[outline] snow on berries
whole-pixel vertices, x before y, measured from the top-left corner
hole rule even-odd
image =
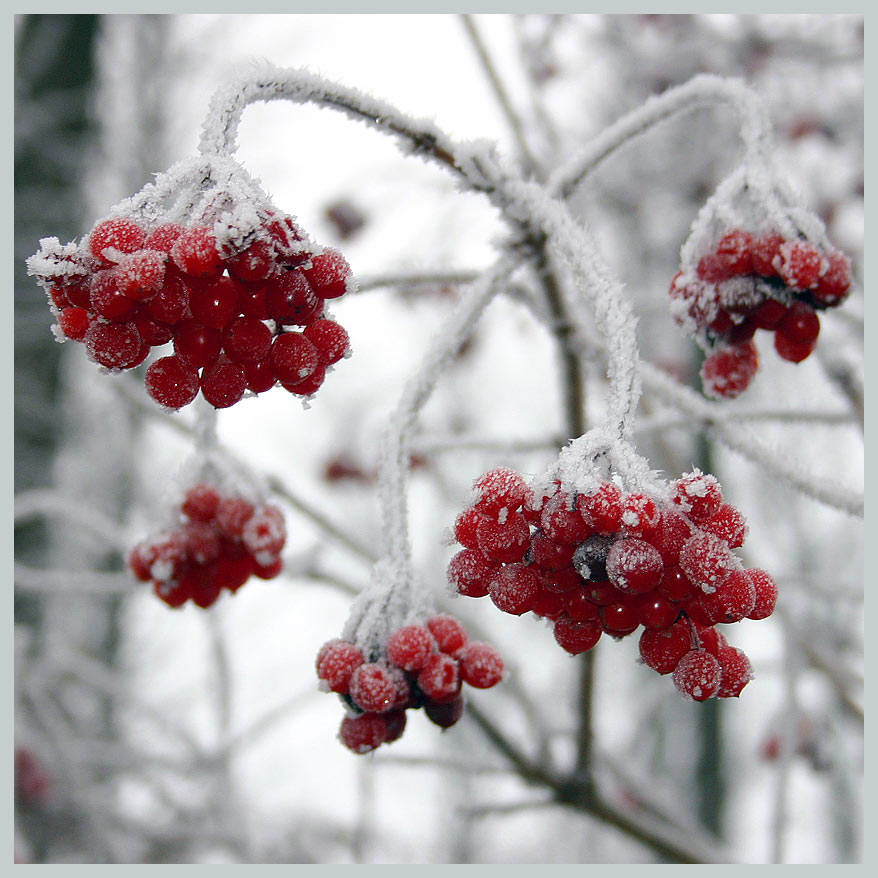
[[[752,674],[745,655],[729,646],[721,655],[717,650],[728,646],[714,625],[769,617],[777,600],[777,585],[766,571],[746,568],[733,550],[743,544],[747,529],[743,514],[725,500],[717,478],[695,470],[670,483],[665,496],[652,497],[640,491],[627,492],[608,480],[585,492],[564,492],[559,485],[542,497],[531,489],[520,474],[497,468],[476,481],[471,502],[457,517],[453,533],[463,548],[449,561],[448,578],[451,591],[466,597],[486,597],[504,613],[521,616],[529,613],[550,622],[557,645],[573,656],[592,650],[604,635],[622,639],[640,629],[640,653],[643,663],[662,674],[671,674],[680,693],[689,699],[738,696]],[[498,533],[515,532],[498,552]],[[528,534],[519,537],[519,521],[525,521]]]
[[[248,394],[259,394],[278,385],[305,400],[318,391],[329,369],[349,354],[349,334],[326,312],[326,303],[356,288],[349,263],[339,251],[314,245],[291,217],[263,208],[244,212],[251,224],[242,230],[240,218],[223,214],[215,221],[167,222],[163,216],[112,217],[100,220],[79,244],[60,245],[56,238],[42,239],[39,252],[28,260],[28,269],[47,293],[58,339],[84,343],[88,358],[111,373],[129,370],[145,362],[154,347],[162,352],[145,370],[146,392],[163,408],[177,411],[200,395],[217,409],[232,407]]]
[[[677,324],[693,337],[708,354],[700,370],[704,394],[719,399],[734,399],[746,390],[760,366],[753,338],[758,329],[773,333],[775,350],[782,360],[799,364],[815,349],[820,327],[818,312],[840,305],[851,291],[851,267],[848,258],[838,250],[820,247],[805,238],[788,239],[773,231],[759,235],[736,227],[726,232],[711,248],[697,253],[690,265],[684,265],[672,281],[669,292],[671,314]]]
[[[367,753],[400,737],[406,725],[406,710],[423,708],[429,720],[444,729],[454,725],[464,713],[463,684],[479,689],[491,688],[503,680],[504,663],[496,649],[487,643],[472,641],[461,622],[449,614],[435,614],[422,621],[401,626],[390,634],[382,650],[368,656],[353,642],[340,638],[327,641],[319,650],[316,661],[316,673],[322,689],[336,693],[341,697],[347,712],[341,723],[339,738],[346,747],[356,753]]]
[[[171,607],[179,607],[189,601],[204,609],[215,603],[224,589],[234,593],[253,576],[266,580],[279,576],[283,567],[281,555],[286,539],[286,529],[282,511],[272,504],[255,502],[243,497],[226,494],[212,484],[199,482],[189,487],[172,524],[134,546],[128,556],[127,565],[138,581],[151,583],[157,596]]]

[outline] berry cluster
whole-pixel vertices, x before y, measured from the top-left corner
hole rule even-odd
[[[701,256],[693,269],[679,271],[670,285],[671,311],[676,322],[699,340],[710,353],[702,366],[701,377],[705,393],[716,398],[735,398],[746,389],[758,369],[758,355],[753,339],[757,328],[774,332],[774,348],[782,359],[796,364],[807,358],[815,347],[820,328],[818,311],[839,305],[847,296],[852,282],[849,259],[839,250],[822,250],[806,239],[789,240],[774,232],[757,237],[740,228],[725,233],[713,250]]]
[[[174,352],[158,358],[146,369],[145,382],[149,395],[162,406],[174,411],[192,402],[199,393],[215,408],[226,408],[240,401],[248,391],[259,394],[278,385],[305,399],[320,388],[328,368],[347,355],[350,343],[346,329],[325,314],[325,301],[340,297],[355,286],[349,265],[339,251],[312,246],[291,218],[268,212],[239,245],[221,242],[211,227],[168,222],[152,227],[127,217],[103,219],[78,247],[59,248],[56,239],[45,239],[41,252],[28,263],[40,283],[46,288],[60,337],[83,343],[91,360],[110,371],[128,370],[143,363],[152,348],[172,344]]]
[[[427,619],[424,624],[410,624],[395,630],[388,639],[383,655],[366,657],[358,646],[348,640],[334,639],[323,645],[317,656],[316,669],[322,688],[340,694],[349,710],[340,727],[339,738],[346,747],[357,753],[365,753],[401,737],[406,723],[406,710],[423,707],[428,718],[443,729],[454,725],[463,714],[465,702],[461,693],[463,682],[479,690],[492,687],[502,680],[505,665],[496,650],[487,643],[471,641],[463,625],[454,616],[439,614]]]
[[[207,608],[215,602],[224,588],[234,593],[253,575],[265,580],[278,576],[283,566],[281,556],[286,537],[284,518],[280,509],[269,503],[256,504],[243,497],[224,495],[212,484],[198,483],[189,488],[181,507],[177,525],[137,544],[130,552],[126,563],[139,581],[152,583],[157,596],[171,607],[179,607],[191,599],[198,607]]]
[[[774,609],[778,587],[763,570],[745,569],[733,550],[743,544],[748,526],[738,509],[724,501],[717,479],[696,470],[673,482],[669,499],[660,503],[644,493],[625,493],[612,482],[604,482],[592,493],[565,494],[559,488],[552,496],[538,497],[516,471],[498,467],[475,481],[475,501],[457,517],[453,533],[463,548],[449,561],[448,581],[458,594],[471,597],[488,596],[500,610],[515,615],[532,614],[552,621],[556,642],[573,656],[592,649],[604,633],[619,639],[643,627],[639,647],[643,662],[661,674],[673,673],[678,691],[694,700],[738,695],[751,676],[747,656],[727,644],[714,625],[767,617]]]

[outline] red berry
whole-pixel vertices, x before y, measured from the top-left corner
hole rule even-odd
[[[674,503],[695,522],[703,521],[718,512],[723,502],[723,497],[720,485],[714,476],[706,474],[696,469],[690,473],[686,473],[674,482],[672,486]]]
[[[471,642],[462,648],[458,655],[460,674],[464,682],[476,688],[483,689],[491,688],[502,680],[504,672],[504,664],[500,655],[494,647],[486,643],[480,642]]]
[[[224,554],[216,563],[215,575],[217,584],[222,588],[235,592],[246,583],[255,569],[255,563],[251,557],[246,554],[236,557],[231,557]],[[228,547],[226,543],[224,550]]]
[[[387,641],[386,650],[387,658],[396,666],[406,671],[416,671],[421,669],[436,647],[436,642],[429,629],[420,625],[409,625],[395,631]]]
[[[353,282],[351,270],[349,265],[341,253],[335,249],[327,248],[323,253],[312,258],[312,267],[304,269],[304,273],[315,292],[321,299],[333,299],[342,296],[352,288]]]
[[[441,703],[450,701],[457,697],[461,688],[461,681],[458,662],[455,658],[443,652],[436,652],[431,655],[417,675],[417,685],[427,697],[435,702]]]
[[[751,580],[744,571],[734,570],[728,577],[714,592],[701,594],[698,600],[714,624],[721,623],[727,624],[739,621],[747,616],[752,610],[755,605],[755,588]]]
[[[746,655],[742,650],[729,646],[725,646],[720,649],[717,656],[721,669],[721,683],[717,693],[717,698],[738,697],[743,689],[753,676],[751,663]]]
[[[730,399],[739,396],[750,384],[758,368],[758,352],[752,340],[744,344],[722,347],[709,356],[702,365],[700,372],[704,392],[709,396],[719,399],[725,398]]]
[[[314,292],[304,274],[298,270],[283,271],[269,280],[266,285],[265,301],[268,315],[282,325],[294,325],[307,326],[321,316],[323,309],[323,302]]]
[[[457,517],[455,521],[453,530],[457,542],[466,548],[473,549],[478,549],[478,544],[476,532],[479,523],[483,518],[482,514],[476,509],[469,507],[461,512]]]
[[[144,305],[148,315],[157,321],[171,325],[177,324],[189,315],[189,289],[178,274],[167,271],[163,287]]]
[[[350,750],[360,755],[374,750],[387,740],[387,723],[383,715],[367,712],[355,717],[344,716],[339,731],[339,740]]]
[[[428,700],[424,703],[424,710],[429,720],[436,725],[442,728],[448,728],[454,725],[462,716],[465,708],[465,702],[464,698],[460,696],[444,703],[438,703]]]
[[[116,268],[116,277],[120,292],[132,300],[145,301],[157,294],[164,284],[166,255],[156,250],[144,249],[121,257]]]
[[[266,566],[273,564],[283,549],[286,539],[286,528],[283,514],[279,508],[271,504],[265,504],[256,508],[252,515],[246,521],[241,533],[241,538],[244,545],[259,565]]]
[[[615,587],[629,594],[638,594],[652,591],[660,580],[664,565],[660,553],[653,545],[643,540],[634,538],[626,538],[615,541],[607,553],[606,567],[608,577]]]
[[[202,325],[222,330],[239,314],[239,285],[230,278],[224,276],[202,288],[193,289],[190,294],[190,308],[193,318]]]
[[[302,334],[314,345],[323,364],[330,365],[340,361],[346,354],[350,346],[348,333],[341,325],[332,320],[321,318],[306,326]]]
[[[785,240],[780,234],[771,233],[755,240],[751,248],[751,255],[754,271],[764,277],[776,276],[781,262],[780,249]]]
[[[96,320],[91,323],[83,338],[89,357],[96,363],[108,369],[128,369],[142,361],[142,341],[134,323],[104,323]]]
[[[499,569],[499,565],[491,562],[477,549],[463,549],[452,558],[447,569],[448,582],[459,594],[470,597],[482,597],[487,595],[489,578]]]
[[[221,274],[223,267],[222,260],[217,248],[215,236],[210,229],[202,227],[187,228],[182,232],[173,244],[170,250],[171,258],[180,270],[186,274],[195,277],[216,277]]]
[[[115,322],[127,322],[133,317],[137,309],[137,303],[132,299],[124,295],[119,288],[116,269],[104,269],[95,273],[92,277],[90,291],[91,310],[107,320]]]
[[[738,548],[744,544],[748,531],[748,526],[745,518],[741,512],[731,504],[723,503],[714,515],[700,522],[701,529],[717,536],[726,541],[731,548]]]
[[[167,223],[159,226],[152,230],[146,237],[143,247],[168,254],[175,241],[180,237],[184,230],[182,225],[175,223]]]
[[[276,379],[269,360],[267,359],[251,362],[246,362],[242,364],[247,382],[247,388],[253,392],[258,394],[271,389],[276,385]]]
[[[316,661],[316,669],[318,678],[328,686],[329,690],[341,694],[346,694],[349,690],[350,678],[354,670],[365,662],[361,650],[352,643],[341,639],[333,639],[324,644],[319,650]]]
[[[726,234],[720,239],[715,252],[723,258],[729,272],[733,275],[749,274],[753,269],[751,250],[753,243],[752,235],[747,230],[735,229]]]
[[[276,378],[282,383],[294,385],[310,376],[321,365],[315,346],[299,332],[285,332],[276,337],[271,348],[269,360]]]
[[[545,618],[553,620],[565,612],[567,603],[565,595],[545,588],[544,586],[539,593],[532,609],[533,614],[541,618]]]
[[[631,602],[627,600],[618,600],[600,608],[599,612],[604,631],[614,637],[623,637],[633,632],[640,624]]]
[[[552,592],[563,594],[582,586],[583,580],[576,568],[571,565],[558,570],[538,569],[539,577],[544,588]]]
[[[724,583],[733,570],[737,568],[737,561],[726,542],[715,535],[705,532],[698,532],[688,539],[680,553],[680,567],[688,578],[705,592],[711,592]]]
[[[217,409],[230,407],[242,399],[246,390],[247,381],[243,368],[237,364],[220,357],[210,368],[205,368],[200,380],[200,388],[204,399]]]
[[[272,245],[266,240],[257,240],[243,251],[226,261],[229,273],[240,280],[249,282],[265,280],[272,274],[275,268],[275,261]]]
[[[477,524],[476,532],[479,549],[489,560],[506,563],[522,560],[530,542],[530,530],[524,516],[519,512],[512,512],[503,523],[484,516]]]
[[[189,488],[186,493],[181,509],[184,515],[191,520],[206,522],[214,518],[220,498],[219,494],[213,486],[202,483],[198,483]]]
[[[477,510],[491,517],[498,517],[505,508],[511,512],[520,508],[531,496],[531,491],[521,474],[507,468],[496,468],[487,472],[474,482],[473,487],[477,498],[473,505]]]
[[[635,493],[622,497],[622,526],[626,534],[633,537],[650,538],[659,526],[661,513],[656,503],[645,494]]]
[[[590,600],[588,592],[580,587],[566,592],[562,596],[564,599],[565,611],[570,618],[576,621],[587,621],[599,619],[599,608],[597,604]]]
[[[541,586],[537,577],[531,569],[520,563],[512,563],[503,567],[494,573],[488,581],[488,591],[492,601],[501,611],[515,615],[521,615],[531,610],[536,602]]]
[[[246,499],[239,497],[221,497],[217,507],[215,518],[216,525],[225,536],[232,539],[241,538],[247,524],[255,513],[255,506]]]
[[[289,382],[281,382],[283,387],[291,393],[304,397],[309,397],[316,393],[322,385],[325,379],[325,366],[319,365],[309,376],[295,383]]]
[[[229,324],[224,333],[223,340],[223,349],[229,359],[235,362],[252,362],[266,359],[270,350],[272,339],[272,333],[268,326],[258,319],[249,317],[238,317]]]
[[[89,248],[92,254],[106,264],[117,261],[118,255],[133,252],[141,248],[144,242],[144,233],[141,227],[133,220],[122,218],[104,220],[96,225],[89,236]]]
[[[777,353],[783,360],[794,363],[798,363],[803,361],[808,358],[816,346],[815,342],[800,342],[792,340],[780,332],[776,332],[774,339],[774,346]]]
[[[661,519],[658,527],[651,538],[651,542],[659,552],[665,565],[676,565],[679,559],[679,554],[686,540],[691,536],[692,528],[684,515],[669,509],[664,509],[661,513]]]
[[[704,649],[690,650],[679,662],[673,674],[674,683],[680,693],[689,700],[703,701],[716,695],[720,687],[721,681],[721,668],[718,660]]]
[[[580,543],[590,535],[591,529],[573,503],[572,499],[566,495],[560,492],[545,501],[541,512],[540,525],[546,536],[557,543],[572,545]]]
[[[241,315],[262,320],[270,319],[266,302],[267,290],[266,284],[258,284],[253,286],[242,284],[239,299],[239,306]]]
[[[591,524],[598,534],[611,534],[620,530],[622,521],[622,491],[614,483],[606,482],[599,487],[596,492],[588,496],[580,496],[579,505],[581,513],[587,522]]]
[[[183,582],[167,581],[154,581],[154,592],[164,603],[173,608],[179,608],[189,600],[192,595],[192,587],[189,581]]]
[[[170,409],[178,409],[192,402],[198,394],[199,386],[199,375],[186,361],[177,356],[167,356],[157,360],[146,369],[145,384],[147,392],[159,404]]]
[[[556,642],[571,655],[577,655],[592,649],[599,640],[603,632],[603,628],[598,618],[579,621],[565,614],[559,617],[554,623],[553,630]]]
[[[674,565],[665,567],[656,590],[671,601],[682,602],[697,596],[698,587],[691,582],[679,566]]]
[[[574,557],[575,546],[571,544],[564,544],[557,542],[541,532],[536,532],[531,539],[531,550],[535,562],[545,571],[556,571],[570,566]]]
[[[778,273],[787,285],[795,290],[807,290],[816,285],[819,277],[824,267],[822,254],[818,248],[809,242],[802,240],[784,242],[779,249],[780,263],[778,267]]]
[[[186,545],[187,557],[200,565],[205,565],[217,559],[221,552],[221,538],[219,532],[210,523],[198,521],[190,521],[183,527],[182,532]]]
[[[767,298],[760,306],[749,315],[750,320],[756,328],[768,330],[774,329],[787,313],[787,305],[775,299]]]
[[[205,326],[190,318],[177,325],[173,341],[175,353],[181,358],[187,361],[193,369],[199,369],[213,364],[219,357],[222,347],[222,336],[219,330]]]
[[[832,251],[825,256],[826,263],[825,270],[819,279],[817,285],[812,294],[817,302],[828,307],[834,307],[841,303],[848,295],[851,283],[851,270],[850,261],[846,255],[839,251]]]
[[[642,632],[639,641],[639,649],[640,655],[645,664],[660,674],[664,675],[673,672],[683,657],[690,651],[692,642],[689,624],[684,618],[664,629],[647,629]]]
[[[785,336],[789,342],[814,343],[819,335],[820,327],[819,317],[811,306],[803,302],[796,300],[789,307],[784,317],[777,326],[776,332]]]
[[[388,668],[383,663],[369,662],[358,665],[351,674],[349,685],[349,694],[358,707],[365,711],[378,713],[391,709],[396,698],[396,687],[388,672]]]
[[[454,654],[468,643],[468,635],[463,625],[454,617],[447,614],[439,614],[427,620],[426,625],[435,640],[436,644],[442,653]]]
[[[145,311],[139,310],[132,320],[136,327],[143,341],[151,347],[161,346],[172,340],[174,333],[174,328],[170,325],[155,320]]]
[[[92,320],[87,311],[81,307],[70,306],[60,310],[58,314],[58,323],[65,336],[71,340],[80,341],[84,339]]]
[[[679,614],[679,607],[656,590],[635,596],[632,602],[632,607],[639,624],[647,628],[663,629],[671,625],[677,618]]]
[[[753,609],[747,614],[747,618],[755,620],[767,618],[773,613],[778,596],[778,588],[774,579],[764,570],[752,568],[745,571],[753,583],[755,591],[755,601]]]

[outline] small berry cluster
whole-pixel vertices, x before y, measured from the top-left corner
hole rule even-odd
[[[145,383],[149,395],[164,408],[175,410],[191,403],[199,393],[215,408],[231,407],[250,392],[259,394],[278,385],[303,398],[311,397],[323,383],[327,369],[347,355],[350,343],[346,329],[325,314],[325,303],[355,288],[349,265],[338,250],[313,247],[290,217],[269,213],[239,247],[221,243],[211,227],[168,222],[152,227],[127,217],[100,220],[78,248],[59,248],[56,239],[45,239],[42,250],[28,265],[47,291],[60,337],[83,343],[90,359],[110,371],[128,370],[143,363],[152,348],[173,344],[173,353],[155,360],[146,370]]]
[[[489,596],[498,609],[514,615],[532,614],[552,621],[556,642],[573,656],[592,649],[604,633],[620,639],[643,627],[639,646],[643,662],[661,674],[672,673],[679,692],[695,700],[738,695],[750,677],[750,665],[743,653],[729,646],[713,625],[767,617],[774,609],[778,587],[763,570],[745,569],[733,550],[743,544],[748,526],[738,509],[724,501],[717,479],[695,470],[672,483],[670,500],[660,503],[643,493],[625,493],[612,482],[604,482],[592,493],[565,494],[559,489],[551,496],[538,498],[520,474],[498,467],[475,482],[475,501],[457,517],[453,534],[464,548],[451,559],[448,569],[449,583],[458,594],[471,597]]]
[[[796,364],[806,359],[815,348],[821,324],[817,312],[841,304],[850,292],[851,272],[849,259],[839,250],[822,250],[806,239],[788,240],[776,232],[758,236],[737,228],[724,235],[713,250],[701,256],[694,268],[678,272],[670,285],[671,309],[674,320],[711,352],[700,370],[705,393],[715,398],[735,398],[747,388],[758,368],[758,355],[753,339],[757,328],[774,332],[774,347],[780,358]]]
[[[491,688],[502,679],[504,671],[503,659],[490,644],[470,640],[464,627],[454,616],[439,614],[427,619],[424,624],[410,624],[395,630],[387,640],[384,655],[366,658],[359,647],[347,640],[333,639],[323,645],[317,656],[316,669],[322,688],[340,694],[350,712],[342,721],[338,736],[343,744],[355,753],[365,753],[398,739],[404,731],[407,709],[423,708],[428,718],[441,728],[448,728],[459,720],[464,711],[463,682],[477,689]]]
[[[127,560],[128,566],[139,581],[152,583],[157,596],[171,607],[180,607],[190,599],[199,607],[206,608],[215,603],[224,588],[234,593],[253,575],[266,580],[278,576],[284,567],[280,556],[287,536],[281,509],[269,503],[258,504],[239,496],[223,495],[214,485],[199,483],[190,487],[181,506],[177,525],[139,543],[130,552]]]

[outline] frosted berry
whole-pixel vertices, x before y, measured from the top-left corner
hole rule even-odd
[[[221,256],[217,249],[215,236],[211,230],[203,227],[186,228],[174,242],[170,250],[170,256],[177,267],[186,274],[195,277],[218,277],[223,268]]]
[[[217,409],[227,408],[239,402],[243,397],[247,387],[247,381],[243,368],[239,365],[221,357],[211,366],[205,369],[200,380],[201,393],[205,400]]]
[[[220,495],[214,487],[207,484],[199,483],[192,486],[187,490],[181,509],[182,513],[191,520],[206,522],[214,518],[220,499]]]
[[[688,578],[705,592],[712,592],[723,583],[737,566],[737,561],[725,541],[710,533],[700,532],[691,536],[684,545],[680,555],[680,567]]]
[[[170,409],[178,409],[192,402],[199,392],[199,375],[185,360],[177,356],[167,356],[154,361],[147,369],[145,377],[145,384],[147,392],[158,404]]]
[[[476,533],[479,548],[486,557],[492,561],[508,563],[522,560],[530,542],[530,531],[524,516],[519,512],[513,512],[502,522],[484,516],[477,524]]]
[[[731,345],[720,348],[708,357],[702,365],[700,372],[704,392],[709,396],[719,399],[725,398],[730,399],[739,396],[750,384],[758,368],[758,352],[754,343],[752,341],[739,345]]]
[[[354,702],[364,711],[381,712],[389,709],[393,706],[396,696],[396,688],[387,668],[383,664],[372,662],[360,664],[351,674],[349,686],[349,693]]]
[[[709,474],[705,474],[696,469],[690,473],[684,474],[672,484],[674,502],[695,522],[703,521],[718,512],[723,502],[723,497],[721,487],[715,477]]]
[[[421,625],[409,625],[395,631],[388,640],[386,647],[387,658],[395,665],[406,671],[416,671],[421,669],[436,647],[436,642],[429,629]]]
[[[724,540],[732,548],[738,548],[744,544],[748,531],[748,527],[745,516],[734,506],[724,502],[717,511],[710,517],[700,522],[701,529],[717,536]]]
[[[559,570],[571,565],[577,547],[571,544],[563,544],[555,541],[541,532],[536,532],[531,539],[531,551],[535,562],[545,570]]]
[[[266,359],[270,351],[272,340],[272,333],[268,326],[260,320],[250,317],[237,317],[226,328],[223,337],[223,349],[230,361],[237,362],[253,362]]]
[[[778,588],[776,582],[766,571],[756,568],[752,568],[745,571],[753,583],[755,591],[755,602],[752,610],[747,614],[747,618],[754,620],[765,619],[773,613],[778,596]]]
[[[753,674],[751,664],[747,656],[742,650],[729,646],[725,646],[719,649],[717,657],[721,668],[721,683],[716,695],[721,698],[738,697],[743,689],[752,678]]]
[[[577,655],[592,649],[599,640],[603,632],[602,624],[598,618],[579,621],[564,613],[554,622],[553,630],[556,641],[563,649],[572,655]]]
[[[620,530],[622,522],[622,492],[614,483],[604,482],[592,495],[579,497],[579,506],[581,513],[586,520],[600,534],[611,534]]]
[[[660,524],[661,512],[654,500],[644,494],[638,493],[633,493],[623,497],[622,502],[622,526],[626,534],[633,537],[651,538]]]
[[[146,237],[144,244],[145,248],[158,251],[167,254],[169,253],[174,243],[184,231],[184,227],[177,223],[166,223],[158,226],[151,231]]]
[[[639,641],[639,649],[640,655],[645,664],[660,674],[665,675],[673,672],[681,660],[690,650],[692,646],[692,639],[689,624],[685,618],[681,618],[679,621],[664,629],[647,629],[642,632]]]
[[[715,623],[731,623],[739,621],[747,616],[752,610],[755,605],[755,588],[751,580],[743,570],[733,570],[725,581],[713,592],[701,594],[699,601],[711,620]]]
[[[683,696],[690,700],[703,701],[716,695],[721,685],[721,667],[719,661],[703,648],[690,651],[684,655],[673,672],[673,680],[676,687]]]
[[[635,596],[631,604],[638,622],[645,628],[663,629],[671,625],[677,618],[679,614],[679,609],[678,605],[654,589],[653,591]]]
[[[93,321],[88,328],[83,338],[90,358],[96,363],[108,369],[127,369],[137,364],[142,351],[142,341],[134,323],[108,323]]]
[[[519,509],[531,496],[531,490],[521,475],[513,470],[505,468],[495,468],[486,473],[474,482],[474,489],[477,498],[473,506],[478,510],[486,515],[494,517],[499,516],[503,508],[511,511]]]
[[[273,564],[283,548],[286,540],[286,528],[283,514],[279,508],[270,504],[265,504],[256,508],[252,515],[248,517],[241,532],[242,543],[257,562],[264,566]]]
[[[502,680],[504,672],[504,664],[500,655],[494,647],[486,643],[480,642],[470,642],[463,647],[458,654],[460,674],[464,682],[476,688],[483,689],[491,688]]]
[[[122,294],[135,301],[145,301],[157,294],[164,284],[166,255],[156,250],[144,249],[121,257],[116,268],[116,276],[119,289]]]
[[[594,534],[582,542],[575,550],[572,560],[572,565],[583,579],[590,580],[595,582],[606,581],[608,577],[606,563],[609,551],[615,541],[614,537],[608,535]]]
[[[806,241],[786,241],[779,247],[779,258],[778,273],[791,289],[802,291],[806,290],[816,285],[823,267],[823,260],[821,252],[812,244]]]
[[[443,652],[438,652],[431,655],[417,675],[417,685],[427,697],[436,702],[440,703],[452,700],[459,694],[461,687],[461,681],[458,662],[455,658]]]
[[[434,638],[439,650],[445,653],[454,654],[468,643],[468,635],[463,625],[454,617],[447,614],[438,614],[428,619],[426,623],[427,628]]]
[[[339,732],[339,739],[348,749],[360,755],[376,749],[387,740],[387,723],[383,715],[372,713],[364,713],[355,717],[346,717],[342,720]]]
[[[205,326],[190,317],[177,325],[173,341],[175,353],[181,358],[187,361],[192,368],[196,370],[212,364],[217,360],[222,349],[222,335],[218,329]]]
[[[280,324],[306,326],[322,315],[323,303],[313,290],[305,276],[300,270],[285,271],[271,279],[266,286],[265,301],[268,315]]]
[[[839,305],[848,295],[851,284],[851,270],[850,261],[841,251],[833,251],[825,255],[825,270],[818,280],[816,288],[812,292],[814,300],[825,307],[833,307]]]
[[[322,318],[316,320],[305,327],[302,334],[314,345],[323,364],[330,365],[335,363],[344,358],[350,347],[350,341],[347,331],[339,324],[332,320]]]
[[[591,529],[573,503],[572,499],[560,492],[546,501],[543,505],[540,522],[541,528],[548,538],[558,543],[572,545],[580,542],[590,535]]]
[[[143,246],[145,236],[142,228],[133,220],[122,218],[104,220],[97,224],[89,236],[89,249],[93,255],[105,263],[116,262],[115,256],[136,251]]]
[[[224,276],[202,288],[191,290],[189,304],[193,318],[203,325],[217,329],[223,329],[239,314],[239,288],[235,281],[228,277]]]
[[[478,549],[477,530],[478,525],[483,517],[479,511],[469,506],[457,516],[453,528],[455,538],[463,547],[471,549]]]
[[[246,526],[255,513],[255,507],[251,502],[241,497],[224,496],[220,498],[216,511],[215,520],[217,526],[225,536],[233,539],[242,537]]]
[[[247,388],[251,391],[257,394],[271,389],[276,385],[276,381],[273,370],[270,363],[267,359],[250,362],[246,362],[242,364],[247,383]]]
[[[240,281],[253,282],[265,280],[273,273],[275,267],[274,254],[270,243],[263,240],[257,240],[239,254],[227,260],[228,272]]]
[[[316,393],[322,385],[325,379],[326,371],[324,365],[318,365],[312,373],[303,379],[294,383],[285,381],[280,383],[286,390],[302,397],[309,397]]]
[[[80,341],[84,339],[92,320],[88,312],[83,308],[71,306],[62,309],[58,314],[58,323],[65,336],[71,340]]]
[[[123,294],[119,287],[116,269],[105,269],[95,273],[92,277],[90,289],[90,298],[91,308],[94,312],[107,320],[115,322],[127,322],[136,314],[137,304],[134,300]]]
[[[319,356],[313,344],[299,332],[286,332],[276,337],[271,348],[269,360],[276,378],[283,383],[295,384],[302,381],[313,373],[320,364]]]
[[[501,611],[515,615],[520,615],[530,611],[533,607],[540,591],[540,582],[530,568],[520,563],[512,563],[503,567],[493,574],[488,583],[488,591],[492,601]]]
[[[164,284],[158,292],[145,303],[146,313],[155,320],[170,325],[178,324],[182,320],[189,316],[189,290],[179,275],[168,272],[165,278]]]
[[[478,549],[463,549],[454,556],[449,563],[447,573],[449,583],[459,594],[470,597],[485,597],[488,593],[488,583],[491,577],[499,569],[499,565],[486,559]]]
[[[607,555],[606,566],[608,577],[615,587],[629,594],[639,594],[653,590],[658,583],[664,566],[660,553],[651,543],[635,538],[619,539],[611,545]]]
[[[603,628],[606,633],[614,637],[623,637],[632,633],[640,624],[631,601],[627,600],[617,600],[600,608],[599,613]]]
[[[322,254],[313,257],[311,268],[304,268],[304,273],[315,292],[321,299],[332,299],[340,297],[348,291],[352,283],[352,276],[350,266],[340,252],[331,248],[326,248]]]
[[[772,233],[754,240],[751,249],[751,255],[754,271],[764,277],[776,276],[781,262],[780,250],[786,240],[780,234]]]
[[[324,644],[319,651],[316,661],[316,669],[318,678],[325,683],[330,690],[345,695],[349,690],[351,676],[354,670],[365,662],[362,651],[352,643],[339,639],[333,639]]]

